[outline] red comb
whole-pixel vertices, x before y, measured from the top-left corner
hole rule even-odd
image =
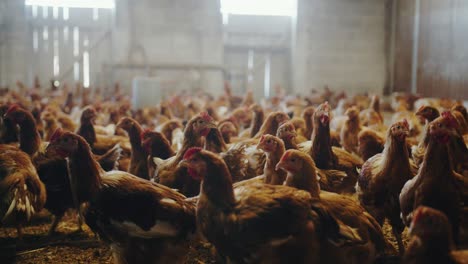
[[[54,132],[50,139],[50,142],[56,141],[63,133],[63,130],[61,128],[57,128]]]
[[[404,126],[407,128],[409,128],[409,124],[407,120],[408,119],[403,119],[403,121],[402,121]]]
[[[264,134],[263,134],[260,139],[260,142],[263,142],[265,139],[266,135]]]
[[[213,118],[206,112],[201,112],[200,115],[201,118],[206,121],[211,122],[213,121]]]
[[[447,125],[452,128],[456,128],[458,125],[458,124],[455,118],[451,112],[449,111],[444,111],[441,115],[446,121]]]
[[[140,136],[142,140],[149,132],[150,134],[151,130],[147,128],[148,129],[144,129],[141,134]]]
[[[185,152],[185,153],[183,157],[183,159],[188,159],[197,153],[198,153],[203,149],[199,147],[193,147],[189,149]]]
[[[6,112],[6,114],[10,114],[10,113],[19,109],[20,109],[20,106],[17,104],[12,104],[8,109]]]
[[[280,161],[286,160],[291,154],[291,151],[289,150],[285,152],[282,157]]]

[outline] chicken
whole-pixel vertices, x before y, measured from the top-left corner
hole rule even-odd
[[[394,123],[400,120],[406,119],[408,121],[409,125],[409,137],[415,137],[419,136],[422,130],[422,128],[420,122],[416,116],[412,111],[410,111],[404,107],[400,110],[393,114],[392,119],[392,123]]]
[[[4,118],[10,120],[13,124],[18,125],[20,129],[18,137],[19,139],[19,148],[23,151],[31,156],[33,156],[40,150],[41,146],[41,139],[36,124],[35,120],[32,114],[28,111],[23,109],[18,105],[11,105],[7,111],[4,116]]]
[[[289,120],[289,116],[282,112],[277,112],[279,111],[275,112],[272,112],[268,115],[257,133],[254,137],[255,139],[259,139],[262,135],[267,134],[275,135],[280,125]]]
[[[459,228],[460,226],[461,206],[462,202],[466,202],[466,193],[468,189],[468,181],[464,177],[453,171],[453,163],[450,159],[449,146],[452,137],[457,136],[456,125],[451,118],[442,116],[431,122],[428,128],[428,143],[426,152],[422,163],[417,175],[405,184],[401,192],[399,199],[401,209],[402,219],[407,226],[411,223],[413,215],[413,210],[422,205],[431,207],[441,211],[446,214],[451,223],[455,240],[458,241]]]
[[[45,111],[41,114],[41,118],[44,124],[44,134],[43,138],[45,141],[49,141],[52,135],[55,131],[55,130],[59,128],[59,125],[56,118],[51,111]]]
[[[352,228],[354,228],[362,240],[359,244],[350,245],[342,248],[335,254],[342,254],[341,258],[346,260],[346,263],[373,263],[377,256],[385,254],[387,249],[389,253],[392,249],[385,239],[380,226],[372,216],[368,214],[365,210],[350,197],[328,192],[321,192],[317,180],[317,175],[315,163],[309,155],[297,150],[287,150],[275,168],[288,172],[285,185],[297,188],[309,192],[314,199],[318,199],[321,205],[337,219]],[[331,260],[330,263],[335,263]]]
[[[321,231],[322,225],[320,217],[311,207],[311,196],[307,192],[284,186],[259,183],[243,185],[233,189],[230,175],[226,165],[218,155],[198,148],[191,148],[185,154],[181,165],[187,167],[191,177],[201,180],[201,191],[196,210],[197,226],[202,234],[216,249],[221,256],[227,259],[226,262],[251,263],[323,263],[324,261],[319,262],[321,242],[326,240],[325,236],[332,236],[331,232]]]
[[[293,125],[296,131],[297,135],[296,139],[297,143],[301,143],[306,141],[310,139],[303,136],[303,131],[307,130],[306,129],[306,125],[305,122],[302,118],[298,117],[292,117],[290,121]]]
[[[257,134],[261,127],[264,121],[264,113],[263,109],[260,105],[256,104],[254,104],[250,106],[249,109],[253,111],[253,116],[251,125],[249,131],[250,132],[250,136],[248,137],[253,138]]]
[[[92,107],[87,107],[83,109],[82,114],[80,120],[80,125],[76,133],[84,138],[85,138],[88,143],[91,147],[94,153],[99,154],[105,153],[111,149],[117,144],[119,143],[123,150],[124,154],[130,156],[131,150],[131,146],[128,138],[123,137],[119,136],[109,136],[97,135],[94,128],[94,122],[97,116],[97,111]]]
[[[31,109],[31,113],[33,117],[36,124],[37,130],[41,138],[44,134],[44,125],[41,119],[41,109],[40,105],[38,106],[34,106],[32,110]]]
[[[163,160],[157,158],[153,159],[156,166],[154,177],[155,181],[168,187],[178,189],[180,192],[189,197],[194,196],[199,194],[199,182],[188,176],[185,168],[178,167],[177,165],[183,158],[184,153],[191,147],[201,147],[203,144],[203,138],[207,136],[210,130],[217,127],[213,119],[205,112],[203,112],[198,115],[194,116],[187,124],[185,128],[182,149],[177,152],[176,156]]]
[[[373,98],[372,99],[368,109],[362,110],[359,114],[360,121],[363,126],[370,126],[383,123],[383,117],[380,111],[380,100],[379,96],[375,95],[371,97]]]
[[[16,126],[12,121],[5,118],[4,115],[10,107],[7,105],[1,105],[0,108],[0,143],[4,144],[8,144],[13,142],[17,142],[18,140],[17,136],[18,130]]]
[[[44,154],[44,150],[46,143],[42,142],[39,136],[32,114],[29,112],[16,106],[11,106],[5,117],[14,123],[19,125],[19,135],[20,141],[19,148],[24,151],[26,150],[32,160],[40,179],[45,185],[47,195],[47,199],[44,207],[52,213],[55,217],[48,234],[53,234],[58,223],[64,214],[68,209],[80,206],[74,202],[70,188],[68,172],[65,159],[57,159],[51,158]],[[95,157],[106,170],[113,170],[116,166],[117,160],[120,158],[121,148],[117,145],[102,156]]]
[[[117,128],[121,128],[127,132],[130,142],[132,150],[131,151],[131,157],[128,172],[141,178],[149,180],[148,168],[147,159],[148,154],[142,145],[141,136],[143,130],[139,123],[135,120],[129,117],[123,117],[117,125]]]
[[[418,145],[412,146],[411,151],[412,158],[416,165],[420,166],[424,157],[426,151],[428,140],[427,129],[430,122],[431,122],[440,116],[440,113],[437,108],[431,106],[423,105],[416,111],[415,115],[419,117],[425,124],[422,136]]]
[[[347,109],[345,113],[348,118],[345,122],[341,130],[340,137],[343,148],[347,151],[351,153],[357,153],[358,143],[358,134],[362,129],[360,123],[359,115],[359,111],[357,107],[352,107]]]
[[[462,104],[458,103],[451,108],[451,112],[457,120],[458,126],[458,130],[461,135],[465,135],[468,134],[468,111]]]
[[[468,263],[468,250],[458,251],[454,250],[451,226],[447,217],[443,212],[429,207],[419,206],[414,213],[410,228],[410,234],[412,237],[402,261],[403,264],[437,264],[441,263],[454,264],[464,264]]]
[[[304,109],[302,113],[302,118],[304,119],[306,126],[303,136],[308,139],[311,139],[311,137],[313,129],[313,115],[315,111],[315,109],[313,106],[309,106]]]
[[[398,196],[404,184],[413,177],[416,172],[416,167],[410,163],[408,151],[406,144],[406,138],[409,134],[409,125],[407,120],[394,123],[387,132],[387,139],[383,153],[374,156],[366,161],[362,167],[356,188],[360,203],[368,210],[382,226],[385,219],[389,220],[394,235],[397,240],[400,254],[403,254],[404,248],[401,237],[404,227],[400,217],[400,208],[398,200]]]
[[[11,145],[0,144],[0,211],[1,223],[13,223],[16,225],[18,236],[21,240],[23,234],[22,229],[23,225],[32,218],[31,216],[42,209],[46,201],[46,192],[44,184],[40,180],[36,170],[28,154]]]
[[[171,147],[169,140],[161,133],[153,131],[145,130],[141,135],[142,145],[145,150],[152,158],[155,157],[162,159],[167,159],[175,155],[175,151]]]
[[[237,182],[245,179],[247,174],[248,161],[243,147],[238,147],[228,148],[227,144],[224,141],[220,131],[218,128],[212,128],[206,136],[205,140],[204,149],[216,153],[220,154],[223,159],[227,165],[229,170],[232,177],[233,182]]]
[[[358,135],[358,147],[357,152],[361,158],[365,161],[373,156],[382,152],[384,148],[385,140],[379,133],[371,129],[363,129]]]
[[[276,136],[281,139],[284,143],[286,150],[292,149],[296,149],[298,148],[296,140],[297,134],[295,127],[290,121],[287,121],[280,126],[277,131]]]
[[[281,170],[276,170],[276,165],[279,161],[285,151],[285,146],[282,140],[277,137],[268,134],[262,136],[257,146],[257,147],[265,152],[266,156],[266,160],[263,172],[264,182],[269,184],[276,185],[282,185],[286,177],[286,173]]]
[[[72,187],[77,195],[78,203],[88,203],[84,213],[86,222],[94,232],[98,233],[102,240],[109,244],[114,256],[114,263],[181,263],[184,259],[188,250],[188,240],[195,230],[195,214],[194,205],[181,194],[164,186],[144,180],[126,172],[114,171],[105,173],[99,165],[93,158],[90,147],[84,138],[70,132],[57,132],[46,149],[48,154],[69,158],[69,165]]]
[[[220,131],[222,135],[223,139],[226,144],[230,144],[234,142],[232,141],[237,141],[240,139],[236,138],[238,134],[238,131],[236,127],[233,123],[229,121],[226,121],[218,125],[218,128]]]
[[[173,131],[176,129],[183,129],[183,124],[178,120],[170,120],[160,125],[160,127],[156,129],[163,134],[168,141],[172,144],[174,143],[172,138],[173,134]]]
[[[326,170],[337,170],[345,172],[347,176],[343,180],[341,185],[336,187],[333,191],[340,193],[350,193],[354,192],[354,186],[358,177],[357,169],[362,166],[362,160],[358,157],[353,155],[342,149],[331,146],[330,127],[330,108],[327,101],[318,107],[314,113],[313,117],[314,125],[314,129],[311,138],[310,146],[304,145],[304,143],[299,145],[299,149],[308,153],[313,159],[319,169]]]

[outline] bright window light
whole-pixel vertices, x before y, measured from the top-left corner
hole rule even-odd
[[[60,69],[59,66],[59,55],[54,55],[53,60],[53,72],[55,77],[57,77],[59,74]]]
[[[48,17],[48,8],[47,6],[43,6],[42,9],[43,19],[47,19]]]
[[[35,18],[37,17],[38,9],[38,7],[36,6],[32,6],[31,10],[32,12],[32,17]]]
[[[39,41],[38,38],[38,33],[37,29],[34,29],[33,34],[33,48],[34,52],[37,52],[38,50]]]
[[[293,16],[296,12],[296,0],[254,0],[256,1],[248,0],[221,0],[221,13],[226,14],[251,15],[281,16]]]
[[[48,40],[48,28],[49,27],[45,26],[43,28],[43,40],[46,41]]]
[[[63,18],[64,20],[68,20],[69,18],[69,11],[68,7],[64,7],[63,10]]]
[[[93,10],[93,20],[95,20],[95,21],[99,19],[99,9],[95,8]]]
[[[89,88],[90,84],[90,76],[89,59],[89,55],[88,51],[85,51],[83,54],[83,84],[84,88]]]
[[[73,54],[75,57],[79,55],[79,31],[78,27],[74,27],[73,30]]]
[[[58,19],[59,12],[59,8],[55,6],[52,8],[53,19]]]
[[[55,28],[53,34],[53,51],[54,55],[53,60],[53,72],[55,77],[57,77],[58,76],[60,71],[59,60],[59,33],[58,28]]]
[[[79,62],[74,62],[74,68],[73,66],[74,75],[74,79],[75,81],[79,81],[80,77],[80,67]]]
[[[64,42],[67,43],[69,38],[69,30],[68,26],[66,26],[63,28],[63,32]]]
[[[57,7],[80,8],[107,8],[111,9],[115,8],[115,0],[25,0],[25,5],[32,6],[44,6]]]

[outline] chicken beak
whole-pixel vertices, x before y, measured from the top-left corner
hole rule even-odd
[[[293,138],[297,137],[297,133],[294,129],[294,131],[290,132],[290,137]]]
[[[206,128],[213,129],[217,128],[217,125],[213,122],[209,122],[206,124]]]
[[[116,125],[115,130],[123,128],[121,127],[122,125],[122,123],[120,122],[119,121]]]
[[[189,166],[189,164],[187,160],[181,160],[178,164],[179,167],[184,168],[188,168]]]
[[[408,235],[412,236],[414,231],[414,225],[415,224],[411,223],[409,228],[408,229]]]
[[[275,171],[284,170],[284,164],[281,160],[280,163],[279,161],[275,167]]]

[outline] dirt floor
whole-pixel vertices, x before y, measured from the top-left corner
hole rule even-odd
[[[46,212],[42,212],[34,217],[33,221],[29,225],[24,228],[24,236],[23,241],[17,241],[16,236],[17,236],[15,227],[6,227],[0,228],[0,263],[23,263],[27,264],[58,263],[112,263],[112,258],[109,248],[98,240],[87,226],[83,226],[84,231],[78,231],[78,227],[76,216],[72,213],[67,214],[59,225],[56,234],[48,237],[47,233],[52,220],[52,216]],[[209,244],[202,243],[198,243],[191,246],[187,263],[191,264],[212,263],[216,263],[213,253]],[[391,230],[388,225],[384,225],[384,231],[390,242],[396,246],[396,242],[391,234]]]
[[[29,225],[23,228],[24,235],[23,240],[18,242],[16,228],[12,227],[4,227],[0,228],[0,263],[22,263],[26,264],[59,263],[112,263],[112,257],[109,248],[98,240],[89,228],[83,224],[83,231],[78,231],[78,225],[75,214],[71,213],[67,214],[58,226],[56,234],[48,237],[48,231],[53,218],[48,212],[42,212],[36,215]],[[208,263],[215,263],[211,248],[208,244],[202,243],[197,243],[196,245],[192,245],[189,254],[187,263],[193,264]]]

